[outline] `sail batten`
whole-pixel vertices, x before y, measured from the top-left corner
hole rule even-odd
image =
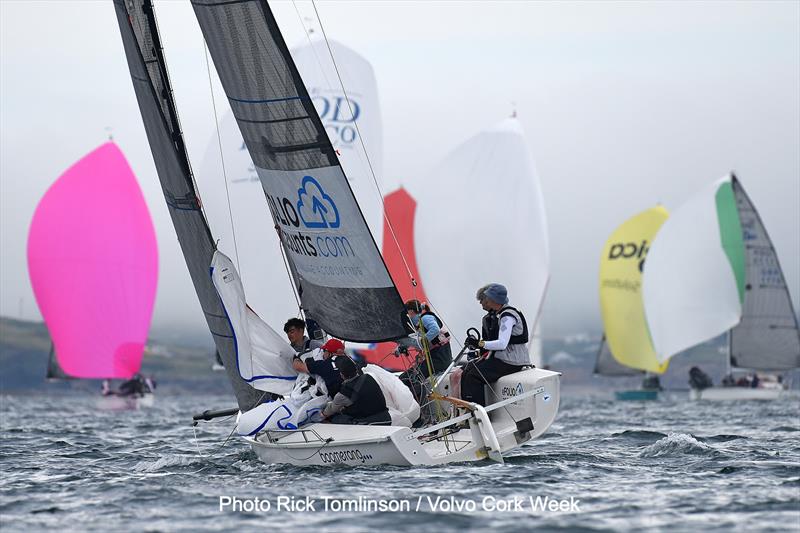
[[[268,5],[262,1],[239,3],[211,0],[193,0],[195,13],[266,197],[266,204],[278,233],[304,312],[330,334],[345,340],[368,342],[394,339],[405,335],[403,305],[338,160],[334,148],[309,96]],[[274,228],[263,227],[265,234]]]
[[[236,366],[236,348],[231,327],[209,275],[209,269],[215,249],[213,238],[199,202],[185,148],[159,37],[151,1],[135,2],[115,0],[114,4],[129,68],[157,172],[182,251],[208,326],[232,384],[239,406],[243,410],[248,410],[260,401],[264,393],[253,388],[240,377]]]

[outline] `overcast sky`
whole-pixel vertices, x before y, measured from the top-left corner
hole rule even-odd
[[[617,3],[324,1],[316,4],[328,36],[348,45],[372,63],[377,79],[384,123],[384,184],[398,184],[423,177],[451,148],[516,111],[529,140],[542,183],[550,231],[552,277],[543,312],[543,333],[545,337],[600,328],[597,288],[599,254],[609,233],[627,217],[660,201],[671,210],[709,182],[734,169],[759,211],[776,247],[797,309],[800,282],[800,2],[621,2]],[[67,168],[106,139],[109,126],[141,183],[156,225],[161,261],[154,327],[195,326],[200,333],[205,326],[163,200],[130,80],[112,2],[0,1],[0,315],[40,319],[27,276],[25,251],[28,228],[36,204],[49,185]],[[199,166],[215,126],[202,38],[188,0],[156,1],[157,14],[190,157]],[[315,16],[310,2],[277,2],[272,7],[290,45],[303,41],[303,18]],[[487,223],[499,224],[500,212]]]

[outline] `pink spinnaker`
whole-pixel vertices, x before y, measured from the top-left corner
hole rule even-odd
[[[153,224],[141,190],[123,154],[115,144],[107,142],[69,168],[46,192],[35,210],[28,237],[28,268],[35,296],[54,343],[58,362],[66,373],[76,378],[129,378],[139,371],[152,315],[158,275],[158,251]]]

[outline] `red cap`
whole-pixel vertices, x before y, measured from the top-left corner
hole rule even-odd
[[[332,353],[335,353],[339,351],[343,351],[345,347],[344,343],[340,340],[336,339],[330,339],[322,346],[322,350],[328,351]]]

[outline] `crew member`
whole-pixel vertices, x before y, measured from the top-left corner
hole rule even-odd
[[[462,399],[486,406],[484,385],[493,383],[502,376],[517,372],[530,365],[528,350],[528,327],[524,317],[520,311],[508,305],[509,301],[506,287],[499,284],[490,284],[479,289],[476,296],[482,307],[488,314],[484,316],[482,329],[483,341],[469,336],[464,343],[471,348],[484,350],[482,357],[468,363],[461,378],[461,395]]]
[[[291,318],[284,324],[284,329],[290,344],[297,354],[305,353],[322,346],[322,342],[315,339],[310,339],[305,334],[306,322],[299,318]]]
[[[324,380],[329,395],[332,399],[339,391],[342,381],[339,371],[333,367],[332,357],[345,354],[345,346],[343,342],[337,339],[329,339],[321,348],[321,358],[308,356],[303,361],[301,352],[294,356],[292,363],[293,367],[296,371],[318,376]]]
[[[345,355],[334,357],[334,363],[340,374],[343,381],[339,391],[323,410],[323,416],[331,422],[338,424],[378,425],[391,425],[391,419],[382,390],[379,385],[372,376],[362,373],[351,359]]]
[[[450,336],[439,317],[429,310],[427,306],[414,299],[405,302],[405,307],[411,322],[418,331],[421,339],[423,330],[429,350],[430,358],[430,367],[427,360],[424,358],[411,368],[401,374],[400,378],[412,392],[419,403],[423,404],[422,391],[422,384],[418,382],[420,378],[426,378],[430,376],[430,371],[431,366],[434,374],[445,371],[452,361],[452,354],[450,344]]]

